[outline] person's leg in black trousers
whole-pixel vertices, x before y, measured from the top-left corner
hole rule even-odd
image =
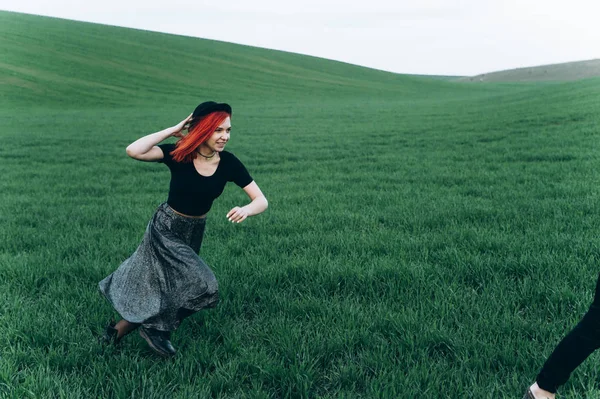
[[[525,396],[525,398],[548,398],[553,399],[558,387],[564,384],[568,379],[571,373],[591,354],[600,347],[600,274],[599,276],[593,302],[588,311],[572,331],[559,343],[545,363],[542,369],[536,379],[536,383],[530,387],[530,391]]]

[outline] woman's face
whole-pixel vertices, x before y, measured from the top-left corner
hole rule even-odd
[[[205,143],[211,150],[219,152],[223,151],[224,148],[230,137],[231,126],[230,117],[227,117],[217,128],[212,135]]]

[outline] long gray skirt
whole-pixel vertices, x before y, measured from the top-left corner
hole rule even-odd
[[[216,306],[218,299],[218,284],[212,271],[198,255],[202,241],[205,225],[205,219],[184,217],[175,212],[164,202],[158,208],[147,227],[142,242],[133,254],[119,266],[119,268],[99,283],[99,289],[120,315],[129,322],[142,324],[146,327],[164,331],[171,331],[177,328],[183,318],[199,310]]]

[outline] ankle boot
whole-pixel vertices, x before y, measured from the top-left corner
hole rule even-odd
[[[106,345],[110,345],[111,344],[116,345],[119,341],[118,334],[118,330],[114,328],[115,324],[114,320],[111,319],[107,324],[103,333],[99,338],[99,340],[102,344]]]
[[[170,357],[176,355],[176,350],[172,345],[170,341],[170,332],[166,331],[161,331],[151,328],[147,328],[142,326],[140,329],[140,335],[146,340],[149,345],[155,352],[164,357]]]

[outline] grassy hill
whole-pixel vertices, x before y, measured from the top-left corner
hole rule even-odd
[[[109,28],[100,25],[3,12],[0,17],[2,24],[1,63],[3,95],[10,98],[12,104],[27,104],[41,100],[56,105],[115,105],[148,103],[148,92],[158,101],[173,97],[196,100],[199,94],[218,95],[237,100],[255,96],[272,98],[274,102],[291,95],[311,96],[326,92],[341,99],[347,98],[357,92],[366,92],[385,97],[397,92],[400,83],[404,94],[416,95],[428,86],[430,91],[443,91],[445,86],[426,78],[397,75],[312,57],[221,42],[114,27]]]
[[[520,68],[483,74],[470,77],[463,77],[456,80],[464,82],[530,82],[553,81],[569,81],[600,77],[600,59],[591,60],[548,65]]]
[[[588,308],[598,270],[600,221],[599,172],[600,79],[570,82],[499,83],[468,85],[443,79],[393,74],[317,58],[192,38],[5,12],[0,12],[0,289],[0,397],[125,398],[261,398],[520,397],[558,341]],[[192,316],[172,336],[179,355],[172,362],[156,358],[136,334],[126,338],[118,348],[102,348],[94,339],[113,312],[97,291],[97,284],[135,250],[156,207],[166,199],[170,172],[162,164],[131,161],[123,149],[135,139],[181,121],[201,100],[228,101],[233,107],[233,136],[227,147],[243,161],[269,200],[269,210],[236,226],[226,222],[225,213],[249,199],[235,186],[228,187],[211,209],[201,253],[219,280],[221,299],[218,308]],[[570,397],[598,397],[596,354],[573,375],[561,393]]]

